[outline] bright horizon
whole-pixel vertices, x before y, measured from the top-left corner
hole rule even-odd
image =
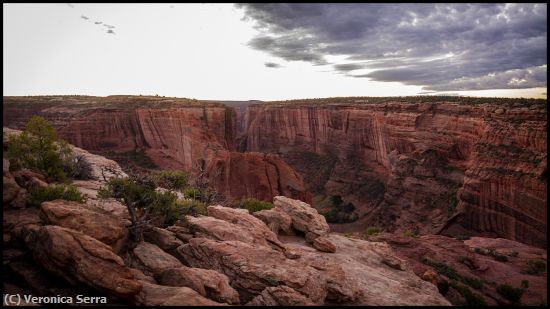
[[[488,97],[517,97],[546,98],[546,4],[482,7],[453,7],[421,5],[399,6],[398,18],[389,18],[395,8],[364,6],[354,8],[343,5],[314,5],[304,9],[285,5],[177,4],[3,4],[4,47],[3,96],[52,95],[154,95],[193,98],[203,100],[280,100],[331,97],[374,96],[460,95]],[[457,10],[471,16],[478,14],[472,21],[489,20],[479,26],[452,24]],[[375,11],[389,20],[396,20],[396,24],[372,17],[362,24],[362,17]],[[375,39],[400,38],[407,33],[403,40],[393,40],[391,44],[376,44]],[[464,49],[462,42],[475,43],[481,46]],[[512,46],[504,54],[499,46]],[[484,46],[492,46],[494,50],[487,51]],[[497,32],[504,27],[506,32]]]

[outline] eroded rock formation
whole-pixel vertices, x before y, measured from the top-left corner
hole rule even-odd
[[[107,97],[4,97],[3,103],[4,113],[4,125],[21,130],[32,115],[40,115],[53,123],[57,130],[59,136],[74,145],[93,152],[104,153],[133,153],[137,150],[141,150],[158,166],[164,169],[177,169],[189,171],[200,167],[207,171],[207,175],[216,186],[217,191],[234,198],[253,197],[269,201],[276,195],[284,195],[311,203],[311,196],[305,189],[301,176],[277,156],[257,153],[242,153],[234,152],[234,112],[221,104],[210,102],[199,102],[194,100],[154,97],[113,96]]]
[[[433,103],[411,103],[401,102],[377,104],[339,104],[335,98],[331,104],[302,103],[260,104],[248,107],[244,150],[276,153],[304,176],[308,189],[342,196],[344,200],[357,206],[360,215],[366,215],[363,226],[376,225],[401,232],[409,230],[419,233],[467,233],[472,230],[546,247],[546,221],[547,119],[546,102],[524,103],[511,101],[507,103],[462,104],[449,102]]]

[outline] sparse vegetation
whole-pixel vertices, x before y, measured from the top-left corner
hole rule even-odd
[[[54,127],[42,117],[33,115],[26,125],[24,130],[19,134],[12,134],[8,142],[6,156],[15,168],[27,168],[43,172],[50,178],[56,181],[64,181],[68,178],[66,171],[72,169],[74,164],[73,159],[73,153],[68,143],[58,138]]]
[[[414,231],[410,230],[406,230],[403,235],[406,237],[417,237],[417,235]]]
[[[182,192],[188,189],[194,189],[192,188],[188,188],[189,173],[182,171],[160,171],[153,175],[153,179],[158,187],[160,187],[172,190],[176,190]]]
[[[238,208],[242,208],[246,209],[251,213],[266,209],[269,209],[273,208],[273,204],[268,202],[262,201],[255,198],[247,198],[239,200],[234,204]]]
[[[471,291],[468,287],[465,286],[460,284],[453,280],[451,280],[449,284],[449,285],[460,293],[465,300],[465,303],[455,303],[455,305],[464,306],[487,306],[487,304],[484,298],[480,295]]]
[[[527,289],[529,286],[529,281],[527,280],[522,280],[521,285],[521,286],[523,289]]]
[[[131,178],[111,178],[104,187],[100,188],[98,195],[101,198],[114,198],[122,203],[127,207],[130,217],[131,225],[129,228],[130,236],[127,245],[127,249],[133,249],[142,238],[143,230],[154,220],[159,221],[161,225],[172,225],[184,215],[197,215],[206,213],[206,205],[198,200],[178,200],[176,194],[170,191],[160,192],[156,191],[156,182],[148,177],[137,178],[133,177]]]
[[[543,260],[532,259],[528,261],[527,266],[526,272],[529,274],[534,275],[542,274],[542,273],[546,272],[546,264]]]
[[[520,303],[524,290],[519,288],[514,288],[514,287],[510,285],[505,283],[498,286],[496,290],[499,294],[511,302],[512,305],[520,305]]]
[[[496,251],[496,248],[490,247],[489,247],[485,249],[476,247],[475,249],[474,247],[474,252],[479,254],[493,257],[496,260],[502,262],[506,262],[509,260],[507,255],[500,254],[500,253]],[[518,252],[515,252],[515,255],[511,254],[507,254],[510,256],[517,256]]]
[[[380,231],[381,230],[377,227],[371,226],[366,229],[364,234],[365,238],[369,238],[367,237],[372,236],[378,234]]]
[[[460,281],[474,288],[480,290],[483,286],[483,281],[477,278],[461,274],[457,272],[454,268],[450,266],[445,263],[432,260],[428,258],[424,257],[421,262],[434,268],[438,273],[447,277],[452,280]]]
[[[92,167],[84,155],[76,155],[72,161],[73,164],[65,165],[65,170],[69,177],[75,179],[87,180],[92,178]]]
[[[321,213],[325,218],[328,223],[348,223],[357,220],[357,215],[353,213],[356,209],[353,203],[345,203],[341,196],[337,195],[329,198],[319,199],[319,196],[316,197],[316,201],[318,206],[326,208],[330,208],[330,210]]]
[[[75,187],[71,185],[65,185],[62,184],[58,185],[52,185],[45,187],[36,187],[30,191],[30,195],[27,201],[27,205],[30,207],[39,207],[42,202],[55,200],[60,199],[71,201],[75,201],[81,203],[85,203],[86,199],[82,193]]]
[[[512,106],[515,104],[522,106],[531,106],[537,104],[544,105],[541,107],[546,107],[546,99],[512,98],[501,98],[454,96],[400,96],[398,97],[336,97],[322,98],[300,99],[281,101],[271,101],[266,103],[272,105],[310,105],[314,106],[330,104],[349,105],[379,104],[394,103],[406,103],[410,104],[421,103],[452,103],[468,105],[473,105],[491,103],[495,103],[501,106]]]
[[[207,205],[204,203],[198,200],[177,200],[175,205],[178,210],[178,215],[179,217],[187,215],[194,216],[203,215],[207,215]]]

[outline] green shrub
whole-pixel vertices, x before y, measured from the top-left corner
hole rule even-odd
[[[528,274],[535,275],[543,273],[546,271],[546,264],[545,262],[541,260],[532,259],[528,261],[527,265],[527,269],[526,271]]]
[[[514,288],[514,287],[508,284],[502,284],[497,287],[496,291],[502,296],[508,300],[513,304],[515,305],[519,305],[521,299],[524,292],[524,290],[518,288]]]
[[[33,116],[26,125],[24,130],[18,135],[14,134],[10,136],[7,146],[6,156],[15,168],[27,168],[43,172],[52,179],[58,181],[64,181],[67,177],[66,170],[68,166],[72,166],[73,152],[66,141],[58,139],[55,129],[50,123],[40,116]]]
[[[458,305],[475,306],[487,306],[487,304],[482,296],[473,292],[467,287],[456,282],[457,281],[451,280],[449,284],[453,288],[459,292],[464,298],[466,302],[467,303],[460,304],[456,304]]]
[[[254,213],[254,212],[266,209],[270,209],[273,208],[273,204],[268,202],[262,201],[255,198],[248,198],[244,199],[241,199],[237,204],[239,208],[243,208],[249,210],[250,213]]]
[[[527,289],[529,286],[529,281],[527,280],[522,280],[521,285],[522,288]]]
[[[196,200],[179,200],[176,202],[176,206],[184,217],[186,215],[194,216],[203,215],[207,215],[207,205],[204,203],[200,201]]]
[[[493,256],[494,259],[498,261],[505,262],[509,261],[508,260],[508,257],[504,255],[501,255],[497,253],[494,253]]]
[[[42,202],[55,200],[60,199],[71,201],[75,201],[80,203],[84,203],[86,199],[82,194],[77,188],[71,185],[51,185],[46,187],[36,187],[30,191],[30,195],[27,201],[27,205],[31,207],[39,207]]]
[[[475,289],[480,290],[483,286],[483,281],[477,278],[464,275],[460,275],[460,280],[464,283],[470,286]]]
[[[423,258],[421,263],[434,267],[436,271],[440,274],[447,276],[450,279],[454,280],[458,280],[461,278],[454,268],[453,268],[442,262],[439,262],[431,260],[427,258]]]
[[[186,189],[188,185],[189,175],[187,172],[181,171],[163,171],[156,173],[153,177],[156,185],[160,187],[172,190],[176,190],[182,192]]]
[[[159,218],[164,225],[171,225],[180,218],[181,214],[176,204],[177,200],[176,194],[168,191],[162,192],[155,191],[156,187],[155,182],[149,179],[112,178],[107,183],[105,187],[100,188],[98,195],[101,198],[107,198],[111,197],[118,200],[128,207],[130,211],[143,214],[148,213]],[[148,218],[136,218],[135,225],[143,224]]]
[[[474,252],[482,255],[486,255],[486,253],[482,248],[476,247],[474,248]]]
[[[447,277],[452,280],[460,281],[474,288],[480,290],[483,286],[483,281],[477,278],[459,274],[454,268],[450,266],[445,263],[432,260],[425,257],[420,261],[425,264],[433,267],[438,273],[443,275]],[[468,257],[460,256],[456,259],[461,262],[465,261]]]
[[[370,236],[378,234],[380,231],[378,227],[375,227],[371,226],[367,228],[364,234],[364,236],[368,238]]]
[[[342,196],[337,195],[336,196],[332,196],[331,199],[332,202],[334,206],[340,206],[343,202],[342,198],[340,197]]]
[[[193,199],[200,200],[203,195],[203,191],[197,188],[189,187],[183,190],[185,197],[188,197]]]
[[[409,237],[415,237],[417,236],[415,232],[410,230],[406,230],[404,233],[404,236]]]

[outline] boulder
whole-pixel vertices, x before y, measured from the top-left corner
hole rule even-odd
[[[292,228],[292,219],[289,215],[285,213],[279,208],[275,208],[271,209],[267,209],[255,212],[253,215],[263,221],[266,225],[270,226],[274,225],[279,230],[286,234],[293,234]]]
[[[172,268],[177,268],[182,266],[179,260],[173,256],[167,253],[155,245],[147,242],[141,242],[134,248],[133,253],[137,259],[137,263],[136,267],[144,272],[144,274],[156,276],[161,274],[165,269]]]
[[[163,250],[167,251],[175,249],[184,244],[181,240],[176,237],[176,234],[166,229],[155,227],[143,232],[144,240],[148,242],[156,245]]]
[[[314,306],[315,304],[311,300],[295,290],[287,286],[278,286],[276,287],[269,287],[263,290],[261,294],[252,299],[252,300],[245,305],[249,306]]]
[[[239,226],[247,230],[257,238],[263,238],[270,244],[279,247],[283,247],[283,246],[278,239],[276,234],[271,231],[267,225],[259,219],[250,214],[248,210],[225,207],[218,205],[208,207],[208,215]]]
[[[336,250],[336,246],[332,243],[330,241],[326,236],[322,236],[317,238],[313,241],[313,247],[320,251],[334,253]]]
[[[46,226],[27,225],[14,231],[18,238],[24,241],[25,245],[31,250],[34,260],[47,270],[65,279],[72,284],[83,284],[116,297],[127,298],[140,292],[142,285],[139,281],[135,280],[131,272],[124,264],[122,259],[112,251],[110,247],[94,238],[77,231],[63,227],[50,225]]]
[[[10,165],[9,160],[3,157],[3,204],[5,208],[13,208],[20,209],[25,207],[26,201],[27,191],[19,185],[16,181],[14,177],[9,170]]]
[[[256,296],[262,293],[265,288],[285,285],[299,292],[316,304],[322,304],[326,295],[326,281],[317,270],[297,260],[287,259],[283,253],[264,246],[247,243],[240,241],[218,241],[205,238],[193,238],[189,242],[177,249],[191,267],[212,269],[225,274],[230,278],[232,286],[239,292],[241,303],[246,303]]]
[[[232,304],[239,304],[239,295],[236,290],[231,287],[227,276],[216,271],[207,269],[194,268],[182,266],[182,267],[171,269],[167,269],[158,276],[158,280],[160,284],[168,286],[185,286],[194,290],[203,296],[221,302]]]
[[[157,281],[152,277],[144,274],[141,270],[134,268],[130,268],[130,270],[136,280],[144,281],[149,283],[156,284],[157,284]]]
[[[47,187],[48,185],[47,181],[45,176],[39,173],[32,171],[28,169],[21,169],[13,172],[13,176],[18,184],[29,191],[36,187]]]
[[[257,219],[263,226],[262,228],[257,228],[253,226],[246,227],[242,225],[231,223],[227,221],[207,216],[195,217],[187,216],[186,221],[190,230],[194,235],[196,237],[203,237],[216,240],[234,240],[246,243],[259,245],[269,247],[272,245],[277,248],[282,248],[283,246],[272,232],[262,222]]]
[[[179,239],[185,243],[187,243],[189,239],[193,238],[194,237],[190,230],[186,227],[173,225],[166,228],[169,231],[173,233]]]
[[[62,226],[68,228],[79,231],[85,234],[95,238],[104,243],[113,246],[120,247],[127,234],[127,230],[123,222],[120,218],[104,213],[80,203],[71,201],[61,200],[56,200],[52,201],[44,202],[40,205],[41,215],[47,224]]]
[[[141,281],[143,287],[140,293],[135,297],[134,301],[137,305],[154,306],[209,306],[222,305],[222,304],[215,302],[204,297],[192,289],[187,287],[175,287],[163,286],[143,281]]]
[[[28,225],[42,225],[42,220],[39,215],[39,209],[33,208],[27,208],[19,210],[3,210],[3,226],[4,244],[7,244],[12,238],[11,234],[14,229],[22,227]]]
[[[274,204],[276,208],[280,208],[283,212],[289,215],[292,219],[292,225],[294,229],[304,232],[306,240],[311,243],[315,238],[329,234],[329,227],[324,217],[318,213],[316,209],[310,206],[310,205],[298,200],[294,200],[283,196],[276,196],[274,199]]]

